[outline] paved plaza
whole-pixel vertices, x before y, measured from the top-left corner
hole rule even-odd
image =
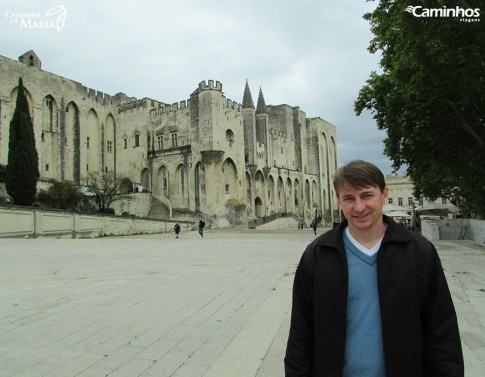
[[[291,291],[296,266],[305,247],[314,237],[312,230],[208,230],[202,240],[196,231],[183,233],[177,241],[172,234],[78,240],[66,239],[0,239],[0,376],[48,377],[137,377],[173,376],[178,377],[283,377],[283,360],[290,319]],[[466,364],[466,377],[482,377],[485,367],[485,248],[466,241],[441,241],[435,243],[440,253],[458,313]]]

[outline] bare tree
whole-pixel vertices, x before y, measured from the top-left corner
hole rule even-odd
[[[124,177],[116,177],[113,172],[90,172],[83,180],[84,186],[88,189],[86,194],[94,196],[95,200],[100,212],[110,212],[108,210],[113,202],[123,199],[130,199],[130,197],[124,193],[121,189],[125,179]]]

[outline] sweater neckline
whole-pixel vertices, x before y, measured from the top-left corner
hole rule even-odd
[[[363,246],[358,243],[355,239],[353,240],[349,237],[352,237],[346,228],[343,233],[344,246],[347,252],[350,252],[363,261],[372,266],[377,260],[378,253],[377,251],[371,254],[364,250],[369,250]],[[380,241],[379,244],[380,247]]]
[[[344,232],[351,242],[362,252],[367,255],[373,256],[379,249],[385,234],[387,230],[387,224],[384,223],[385,227],[385,230],[381,236],[371,248],[366,247],[366,246],[361,243],[351,234],[350,229],[348,226],[344,228],[343,232]]]

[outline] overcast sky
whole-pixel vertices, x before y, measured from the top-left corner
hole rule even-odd
[[[373,70],[378,70],[379,57],[366,51],[372,35],[362,15],[376,7],[376,3],[363,0],[249,0],[242,1],[220,0],[179,0],[97,1],[49,0],[44,1],[2,0],[0,7],[0,54],[15,60],[26,51],[33,49],[42,61],[42,69],[79,82],[88,87],[113,95],[119,92],[138,98],[148,97],[166,103],[172,103],[188,99],[200,81],[211,79],[222,83],[226,97],[241,104],[247,78],[255,103],[261,86],[267,104],[298,106],[309,117],[320,117],[336,126],[339,165],[358,157],[376,163],[386,174],[392,173],[391,162],[383,154],[384,132],[378,131],[371,114],[355,115],[353,105],[359,91]],[[65,22],[57,23],[60,14],[47,16],[46,12],[59,5],[65,6]],[[35,15],[21,18],[20,13],[30,13]]]

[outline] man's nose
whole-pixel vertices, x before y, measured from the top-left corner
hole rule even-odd
[[[364,210],[365,208],[365,204],[362,200],[358,199],[356,199],[354,205],[354,210],[358,212],[360,212]]]

